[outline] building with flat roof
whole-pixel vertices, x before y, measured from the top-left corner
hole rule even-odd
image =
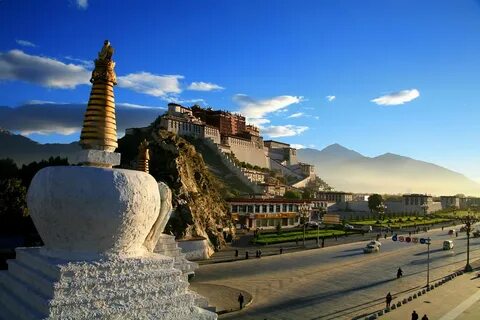
[[[317,192],[316,193],[316,197],[319,198],[324,199],[328,201],[332,201],[338,203],[343,203],[351,201],[353,201],[353,193],[337,191],[319,191]]]
[[[434,212],[442,209],[442,203],[434,201],[432,195],[420,194],[405,194],[401,197],[403,198],[404,210],[405,212],[412,213],[426,214]]]
[[[309,220],[329,204],[325,201],[316,199],[296,199],[274,198],[269,199],[261,198],[231,198],[226,200],[230,206],[230,210],[233,219],[236,223],[238,227],[254,228],[274,229],[279,224],[283,227],[292,227],[300,224],[300,206],[304,203],[308,205],[310,209],[307,221]]]

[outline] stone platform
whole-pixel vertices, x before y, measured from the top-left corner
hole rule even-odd
[[[153,254],[138,258],[119,258],[107,260],[79,261],[71,261],[47,257],[41,254],[40,248],[16,248],[17,259],[8,261],[8,271],[0,271],[0,319],[152,319],[217,319],[216,314],[200,308],[199,296],[188,289],[188,281],[181,271],[174,268],[174,259],[163,255]]]
[[[174,267],[182,271],[182,272],[190,277],[194,276],[194,271],[198,268],[198,264],[187,260],[184,253],[182,253],[182,249],[178,246],[174,236],[165,234],[162,234],[160,237],[154,250],[154,252],[160,254],[168,256],[174,258]]]

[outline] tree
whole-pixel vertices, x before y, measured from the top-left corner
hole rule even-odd
[[[383,203],[383,199],[381,195],[379,194],[373,194],[368,197],[368,206],[371,212],[378,212],[378,211],[380,207]]]
[[[22,230],[22,224],[28,213],[26,202],[26,189],[22,184],[21,180],[14,178],[10,179],[0,179],[0,225],[2,233],[17,233]]]
[[[286,191],[284,195],[284,198],[289,199],[302,199],[302,196],[300,192],[293,190],[288,190],[290,191]]]

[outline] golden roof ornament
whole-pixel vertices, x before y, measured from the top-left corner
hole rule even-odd
[[[113,152],[118,146],[117,139],[115,109],[113,86],[117,84],[116,77],[114,69],[115,63],[112,58],[114,50],[109,41],[105,39],[104,44],[95,61],[95,66],[90,80],[92,87],[87,109],[84,118],[83,126],[80,139],[80,143],[83,149],[88,149],[101,150],[109,152]]]
[[[149,152],[149,144],[146,139],[139,145],[138,149],[138,153],[137,170],[142,171],[149,173],[149,161],[150,157]]]

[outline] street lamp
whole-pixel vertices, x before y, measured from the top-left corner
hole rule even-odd
[[[469,253],[470,245],[470,234],[472,230],[473,225],[477,222],[479,221],[479,220],[475,214],[472,214],[468,213],[467,215],[460,218],[460,220],[464,225],[465,230],[467,234],[467,261],[466,265],[464,269],[466,272],[470,272],[474,270],[470,264],[470,257]]]
[[[321,214],[324,213],[325,213],[326,209],[322,207],[320,207],[319,210],[317,218],[317,247],[320,247],[319,236],[320,217]]]
[[[427,203],[423,203],[421,206],[422,210],[423,209],[425,217],[427,215],[427,211],[429,207]]]
[[[306,226],[306,221],[307,215],[310,211],[310,205],[305,202],[303,204],[299,206],[299,213],[303,223],[303,246],[305,247]]]
[[[429,287],[429,279],[430,259],[430,247],[431,241],[430,237],[428,238],[427,238],[425,243],[427,244],[427,287]]]

